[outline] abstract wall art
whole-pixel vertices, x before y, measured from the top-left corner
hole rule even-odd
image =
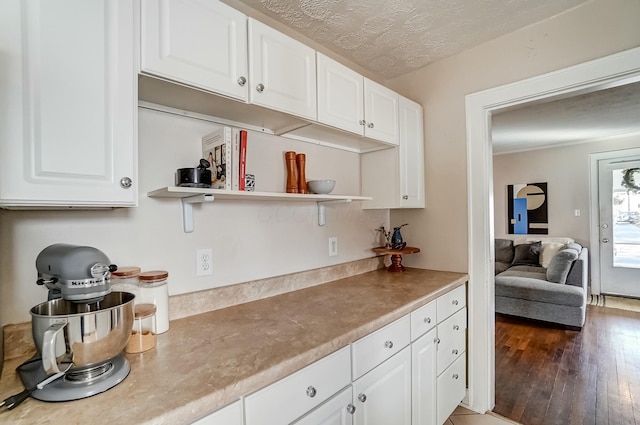
[[[508,220],[508,234],[548,234],[548,223],[547,182],[542,183],[533,183],[508,185],[507,190]]]

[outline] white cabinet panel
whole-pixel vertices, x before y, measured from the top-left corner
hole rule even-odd
[[[137,202],[137,110],[136,47],[134,41],[135,9],[134,2],[123,0],[84,1],[80,0],[52,1],[4,1],[0,21],[0,40],[4,53],[2,88],[8,102],[0,142],[0,206],[85,206],[89,207],[112,206],[135,206]],[[126,188],[120,184],[122,178],[129,178],[133,184]]]
[[[448,368],[438,377],[437,382],[437,424],[443,424],[459,404],[461,400],[465,397],[466,387],[466,356],[461,356]]]
[[[440,323],[448,317],[462,308],[466,306],[466,289],[464,285],[454,289],[438,298],[437,301],[437,322]]]
[[[357,379],[405,347],[410,343],[410,319],[408,315],[368,335],[352,344],[353,370],[353,380]]]
[[[192,423],[192,425],[243,425],[242,408],[242,402],[239,400],[211,414]]]
[[[350,351],[348,346],[269,386],[245,398],[245,415],[246,425],[268,425],[289,423],[317,406],[350,384]]]
[[[383,363],[353,383],[354,397],[354,403],[356,407],[354,416],[356,425],[411,425],[411,353],[409,346]]]
[[[466,307],[455,314],[437,325],[438,335],[440,342],[438,346],[438,375],[453,362],[453,361],[464,353],[466,349]]]
[[[249,18],[249,65],[251,78],[249,92],[249,98],[252,103],[313,120],[317,119],[316,98],[316,73],[315,50],[255,20]]]
[[[363,76],[318,52],[317,57],[317,67],[318,121],[353,133],[363,135],[365,127],[364,114],[364,80]]]
[[[352,403],[352,389],[350,385],[337,395],[320,406],[298,421],[294,422],[294,425],[353,425],[353,414],[355,408]]]
[[[436,425],[436,407],[437,391],[436,382],[437,377],[436,366],[436,356],[437,338],[436,329],[432,329],[412,344],[412,425]]]
[[[436,301],[434,300],[412,312],[410,316],[411,318],[411,340],[414,341],[428,331],[436,326]]]
[[[397,93],[375,82],[365,78],[364,82],[365,98],[365,122],[366,120],[365,133],[366,136],[397,145],[399,141],[398,112],[398,104],[399,98]]]
[[[247,19],[244,14],[216,0],[142,0],[141,18],[142,26],[141,33],[142,41],[141,68],[142,72],[157,76],[214,92],[219,94],[246,101],[248,97],[247,48]]]
[[[401,96],[399,96],[399,156],[400,208],[424,208],[425,204],[424,191],[424,148],[423,125],[423,108],[418,104]]]

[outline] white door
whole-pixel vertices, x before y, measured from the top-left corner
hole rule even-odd
[[[7,206],[135,206],[137,202],[137,77],[137,47],[134,43],[135,3],[127,0],[82,1],[12,0],[3,2],[0,17],[0,43],[3,58],[0,87],[6,107],[0,128],[0,204]]]
[[[293,423],[293,425],[353,425],[353,415],[355,408],[352,402],[352,390],[350,386],[335,396],[301,419]]]
[[[633,157],[598,160],[600,229],[600,259],[601,289],[602,293],[640,298],[640,156]]]
[[[400,208],[425,208],[424,187],[424,148],[423,125],[423,110],[420,105],[401,96],[399,98],[399,133],[400,141],[399,148]]]
[[[249,18],[249,58],[250,76],[249,99],[251,103],[266,107],[313,120],[317,119],[316,90],[316,73],[315,50],[279,32],[256,20]]]
[[[407,347],[353,383],[354,404],[356,408],[354,416],[356,425],[411,425],[411,354],[410,347]]]
[[[318,121],[356,134],[363,135],[364,131],[364,80],[363,76],[318,52],[317,57],[317,67]]]
[[[365,94],[365,136],[395,145],[399,144],[398,105],[399,97],[397,93],[383,86],[365,78],[364,86]]]
[[[216,0],[143,0],[141,16],[142,28],[141,33],[142,41],[141,68],[142,72],[247,101],[247,19],[244,14]]]
[[[412,425],[436,425],[436,394],[437,390],[436,385],[437,374],[436,367],[436,346],[437,333],[435,328],[412,343]]]

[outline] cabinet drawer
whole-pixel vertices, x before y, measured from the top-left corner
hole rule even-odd
[[[450,415],[464,398],[466,389],[466,356],[461,356],[448,368],[437,378],[437,424],[443,424]]]
[[[350,384],[350,365],[349,346],[344,348],[265,388],[249,396],[245,400],[246,425],[268,425],[289,423],[317,406]]]
[[[353,380],[357,379],[393,355],[400,351],[410,343],[410,317],[407,315],[400,319],[353,343],[352,346],[353,370]]]
[[[350,385],[337,395],[321,405],[317,408],[293,424],[294,425],[352,425],[353,421],[353,416],[352,389]]]
[[[437,373],[440,374],[457,358],[466,350],[466,307],[443,322],[437,325],[437,329],[439,341],[437,352]]]
[[[410,316],[411,318],[411,341],[414,341],[422,335],[431,329],[436,325],[436,302],[435,300],[427,304],[412,312]]]
[[[242,425],[242,402],[239,400],[215,412],[192,423],[192,425]]]
[[[439,323],[460,309],[466,306],[466,294],[465,285],[463,285],[443,295],[437,299],[437,322]]]

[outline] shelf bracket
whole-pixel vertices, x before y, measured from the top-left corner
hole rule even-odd
[[[321,201],[317,201],[318,219],[318,225],[323,227],[326,223],[325,207],[327,204],[348,203],[352,202],[352,200],[350,199],[345,199],[343,200],[333,200]]]
[[[213,194],[201,194],[194,196],[181,198],[182,209],[183,229],[185,233],[192,233],[194,229],[193,216],[193,204],[196,203],[211,202],[215,199]]]

